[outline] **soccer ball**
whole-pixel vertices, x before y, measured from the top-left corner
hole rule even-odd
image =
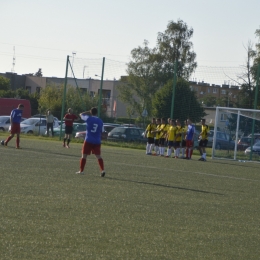
[[[4,140],[1,140],[1,145],[4,145]]]

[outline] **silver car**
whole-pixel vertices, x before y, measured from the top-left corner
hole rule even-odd
[[[0,131],[8,131],[10,124],[10,116],[0,116]],[[27,118],[22,118],[21,122],[26,119]]]

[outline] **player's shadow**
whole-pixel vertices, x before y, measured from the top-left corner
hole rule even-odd
[[[186,188],[174,186],[166,185],[157,183],[153,183],[138,181],[132,180],[122,179],[111,177],[104,177],[107,179],[120,181],[124,182],[128,182],[140,184],[150,185],[154,186],[167,188],[174,189],[189,191],[203,193],[208,194],[212,194],[217,195],[224,196],[224,194],[212,192],[200,190]]]

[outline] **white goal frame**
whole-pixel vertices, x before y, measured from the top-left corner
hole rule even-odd
[[[237,151],[237,146],[239,138],[239,132],[240,117],[243,116],[253,120],[260,121],[260,110],[252,109],[235,108],[225,107],[216,107],[215,121],[214,124],[214,131],[212,147],[212,159],[226,159],[227,158],[219,156],[221,157],[216,156],[216,148],[217,132],[220,127],[219,126],[220,118],[220,114],[222,111],[228,114],[228,113],[233,114],[238,114],[237,118],[235,134],[235,140],[233,140],[235,143],[234,151],[233,149],[234,154],[233,158],[229,158],[228,159],[229,160],[238,160]],[[251,129],[253,134],[255,129]],[[250,161],[252,157],[252,155],[251,154],[250,157]]]

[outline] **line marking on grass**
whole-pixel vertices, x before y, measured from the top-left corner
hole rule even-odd
[[[113,164],[129,166],[134,167],[146,168],[164,170],[168,170],[178,172],[188,173],[191,174],[195,174],[209,176],[220,178],[226,178],[238,180],[243,180],[248,181],[259,182],[259,180],[244,178],[235,177],[231,176],[223,175],[209,174],[211,173],[195,172],[182,170],[178,170],[171,168],[172,169],[166,168],[164,168],[152,166],[139,165],[129,164],[124,163],[112,162]]]

